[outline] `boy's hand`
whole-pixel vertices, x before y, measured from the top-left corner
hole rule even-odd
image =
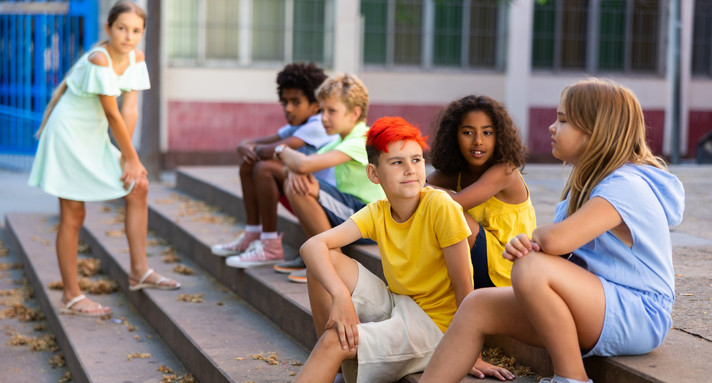
[[[332,299],[332,305],[329,318],[325,326],[325,329],[333,328],[337,331],[341,346],[343,350],[355,351],[358,346],[358,330],[357,326],[360,322],[357,315],[352,300],[348,296],[344,298],[336,298]]]
[[[541,251],[539,244],[530,239],[526,234],[520,234],[512,238],[510,242],[505,245],[505,250],[502,255],[506,259],[513,261],[517,259],[522,257],[532,251]]]
[[[289,187],[295,194],[303,196],[309,195],[311,189],[311,185],[318,181],[316,179],[312,174],[297,174],[289,171],[288,178],[288,183]]]
[[[239,154],[244,163],[253,164],[259,160],[259,157],[255,151],[253,145],[240,144],[236,150]]]
[[[477,360],[475,364],[470,371],[469,374],[478,378],[483,379],[487,376],[491,376],[501,381],[510,380],[514,380],[516,376],[506,369],[501,367],[496,366],[482,360],[480,355]]]

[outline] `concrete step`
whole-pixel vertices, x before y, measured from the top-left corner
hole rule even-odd
[[[587,370],[592,379],[598,383],[615,382],[627,383],[658,382],[696,382],[709,380],[705,372],[712,347],[712,343],[685,332],[673,329],[663,345],[647,355],[602,358],[594,357],[585,360]],[[185,167],[177,169],[176,188],[210,204],[216,211],[220,210],[237,221],[244,223],[244,213],[237,167]],[[175,234],[197,247],[198,257],[215,264],[215,268],[209,270],[217,275],[227,268],[212,256],[209,249],[212,244],[231,239],[239,227],[229,222],[214,229],[207,229],[198,224],[191,228],[187,224]],[[529,366],[543,376],[552,376],[551,360],[545,350],[526,345],[506,337],[488,337],[486,345],[501,347],[506,354],[514,356],[519,363]],[[284,241],[295,249],[306,239],[295,217],[280,205],[279,210],[279,230],[285,233]],[[347,254],[358,259],[371,270],[382,275],[377,246],[350,246],[344,249]],[[548,206],[550,193],[531,194],[535,206]],[[536,187],[537,169],[530,169],[529,182]],[[314,344],[300,340],[309,350]],[[191,235],[201,238],[196,240],[188,240]],[[409,381],[417,381],[417,376],[411,376]],[[303,309],[308,312],[308,305]]]
[[[56,218],[40,214],[21,214],[13,213],[6,216],[6,227],[10,244],[24,265],[26,276],[34,290],[35,297],[46,317],[48,326],[54,334],[75,382],[133,382],[161,381],[164,374],[158,370],[162,364],[183,376],[186,369],[156,331],[140,315],[122,291],[107,295],[90,295],[91,299],[113,308],[113,317],[100,319],[59,314],[58,308],[61,300],[61,291],[47,288],[52,282],[61,280],[55,254]],[[151,354],[147,359],[128,357],[137,354]],[[29,374],[20,379],[7,381],[28,381]],[[102,261],[102,267],[106,277],[107,263]],[[90,256],[97,257],[96,251]]]
[[[65,364],[62,352],[50,342],[42,342],[50,339],[55,342],[56,336],[50,329],[26,278],[24,268],[16,248],[6,246],[9,242],[2,223],[0,227],[0,295],[0,326],[4,331],[0,335],[0,359],[2,363],[0,367],[0,382],[56,382],[71,373]],[[17,310],[19,304],[25,307],[29,312]]]
[[[130,300],[199,381],[206,382],[286,381],[297,373],[308,354],[303,348],[243,300],[234,294],[192,260],[189,253],[178,251],[179,264],[193,271],[195,275],[180,275],[175,270],[177,263],[167,263],[163,261],[163,253],[174,253],[178,247],[169,240],[151,235],[159,241],[152,241],[147,251],[149,265],[158,272],[176,279],[183,285],[181,289],[173,291],[145,290],[128,294]],[[108,204],[88,204],[86,222],[83,232],[84,239],[110,267],[113,276],[125,291],[128,287],[129,260],[127,252],[128,246],[125,236],[113,235],[124,226],[115,218],[123,203]],[[202,303],[192,303],[177,300],[187,294],[202,297]]]

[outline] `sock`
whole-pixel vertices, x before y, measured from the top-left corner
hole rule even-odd
[[[586,381],[582,381],[576,380],[570,378],[566,378],[556,375],[555,374],[553,380],[551,381],[566,383],[592,383],[594,382],[590,379]]]
[[[262,232],[260,236],[260,240],[262,240],[275,239],[279,237],[278,232],[274,231],[276,232]]]
[[[247,232],[254,233],[260,233],[262,230],[262,225],[246,225],[245,231]]]

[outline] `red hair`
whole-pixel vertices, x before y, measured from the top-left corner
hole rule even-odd
[[[366,147],[369,154],[369,162],[374,164],[377,160],[377,154],[384,152],[388,152],[387,147],[390,143],[395,142],[409,140],[413,140],[418,143],[424,151],[428,148],[426,141],[427,137],[422,136],[420,130],[400,117],[382,117],[374,122],[368,131],[366,137]],[[372,155],[376,155],[373,160]]]

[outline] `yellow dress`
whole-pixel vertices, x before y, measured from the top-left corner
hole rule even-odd
[[[511,204],[503,202],[493,196],[485,202],[468,210],[467,213],[477,222],[481,225],[485,232],[486,237],[488,265],[488,273],[491,280],[496,286],[511,286],[511,272],[512,262],[502,257],[505,245],[516,235],[524,233],[530,236],[536,227],[536,220],[534,208],[529,194],[529,190],[525,183],[527,191],[527,200],[518,204]],[[461,192],[461,172],[458,176],[457,192]],[[521,174],[517,171],[521,179]]]

